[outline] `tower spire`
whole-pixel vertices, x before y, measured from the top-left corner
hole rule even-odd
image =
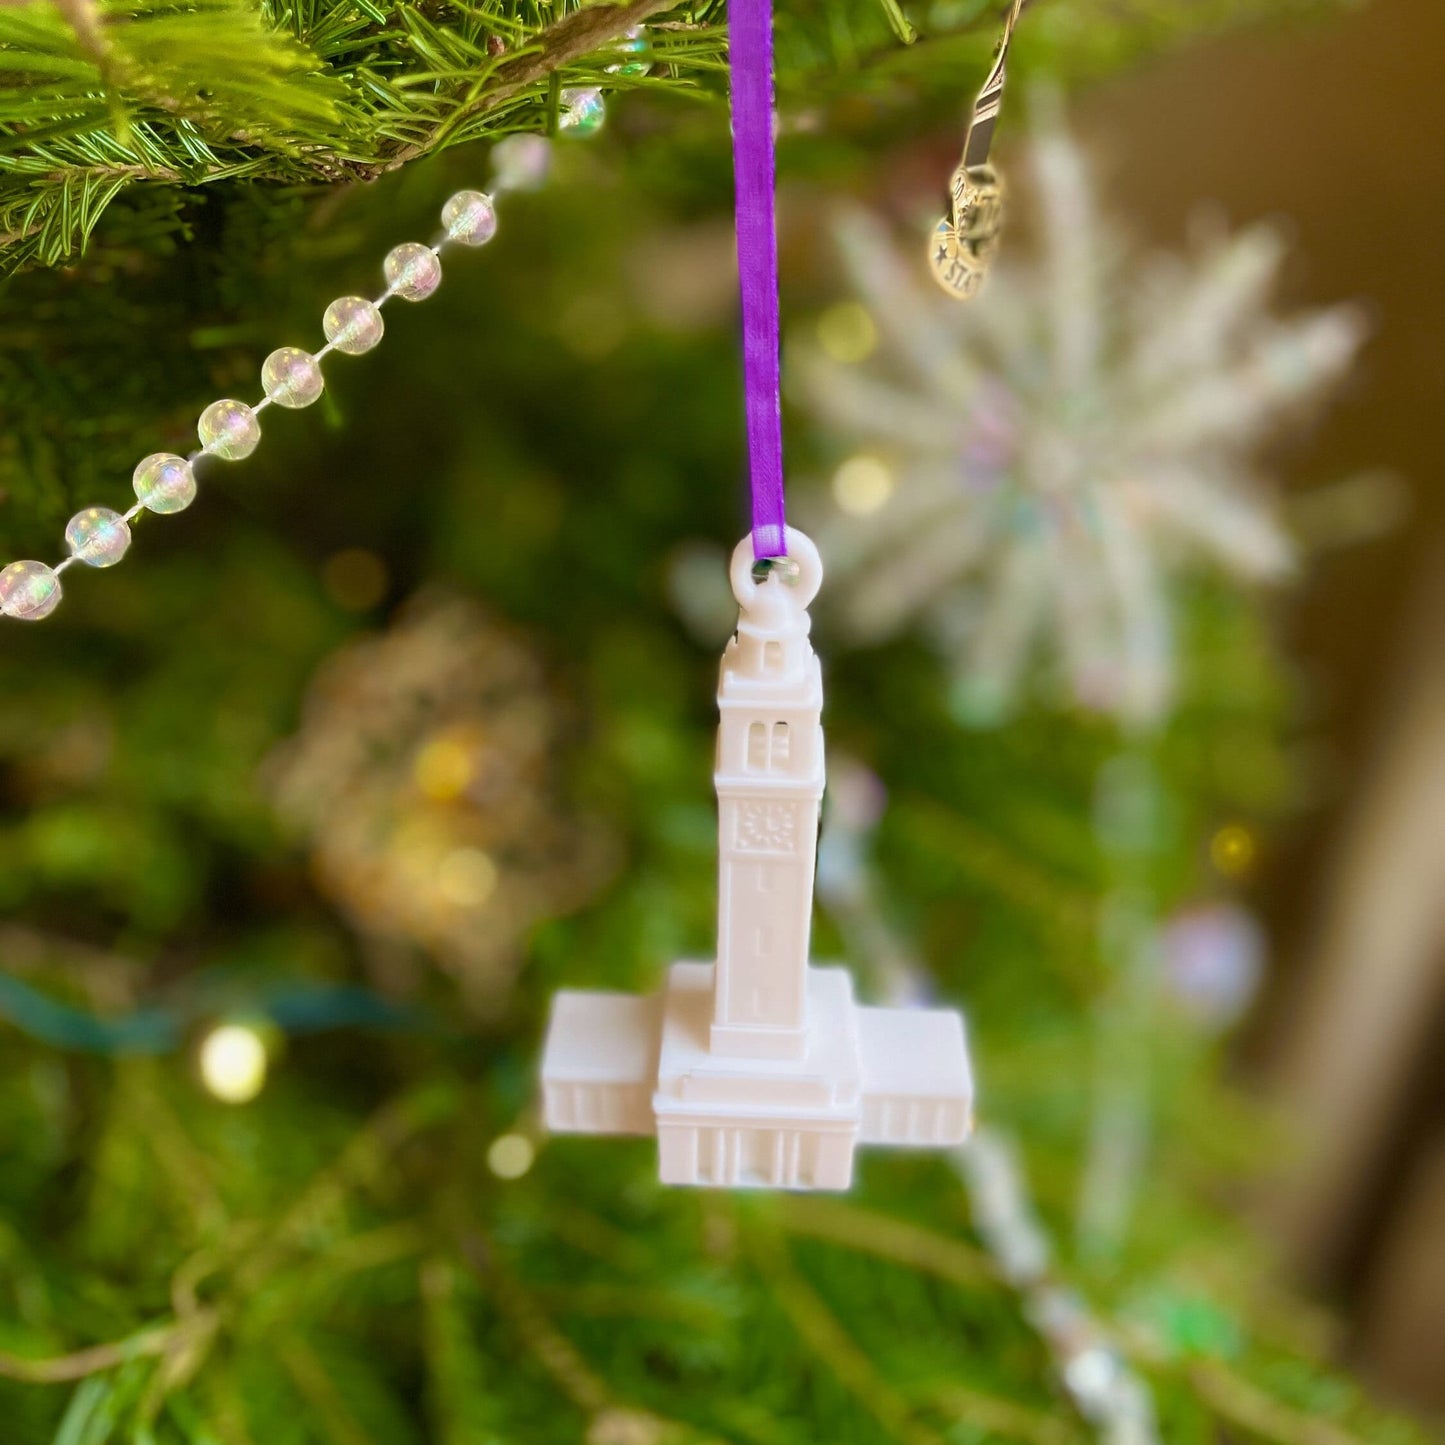
[[[775,566],[761,584],[753,579],[751,542],[746,538],[734,552],[729,574],[740,609],[739,627],[723,656],[720,679],[718,764],[714,776],[719,808],[718,937],[711,1047],[720,1056],[801,1059],[806,1043],[806,989],[819,811],[824,785],[821,671],[809,640],[808,606],[822,582],[822,565],[812,541],[790,528],[787,542],[796,577],[787,580]]]

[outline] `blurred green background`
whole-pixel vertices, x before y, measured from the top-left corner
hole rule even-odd
[[[896,14],[861,4],[779,10],[786,428],[794,510],[834,537],[839,598],[871,575],[840,560],[892,514],[851,511],[839,466],[879,448],[824,414],[803,375],[818,360],[915,400],[929,394],[902,357],[908,335],[941,338],[984,390],[958,440],[965,483],[986,422],[1058,437],[1083,494],[1177,456],[1295,538],[1305,581],[1285,607],[1229,562],[1141,526],[1169,635],[1167,705],[1144,721],[1071,685],[1060,614],[1047,613],[996,710],[976,707],[979,671],[936,609],[881,639],[859,638],[840,608],[820,614],[833,778],[815,953],[848,960],[870,997],[908,980],[967,1010],[985,1129],[1018,1151],[1030,1220],[1053,1241],[1046,1293],[1021,1289],[949,1160],[874,1153],[847,1201],[664,1192],[648,1144],[541,1138],[532,1081],[546,1001],[558,986],[650,987],[667,962],[708,950],[715,902],[711,758],[716,657],[730,625],[721,561],[742,531],[743,458],[720,15],[707,5],[651,16],[643,76],[605,39],[490,104],[491,66],[553,46],[562,6],[17,8],[0,18],[9,252],[0,370],[3,555],[55,559],[65,519],[82,504],[124,507],[137,458],[191,447],[195,415],[216,396],[251,397],[273,346],[315,347],[332,296],[375,293],[388,247],[433,235],[443,199],[486,180],[497,135],[559,129],[566,87],[608,92],[601,131],[555,135],[547,185],[498,199],[498,238],[477,253],[449,247],[434,300],[390,303],[377,352],[328,358],[324,396],[306,412],[266,411],[254,458],[202,464],[193,508],[138,520],[132,552],[113,572],[70,568],[53,618],[4,624],[0,899],[0,1386],[9,1442],[812,1441],[1409,1442],[1430,1431],[1376,1404],[1355,1377],[1421,1413],[1439,1404],[1421,1337],[1439,1236],[1415,1224],[1439,1123],[1420,1102],[1439,975],[1437,875],[1377,898],[1371,882],[1432,843],[1409,809],[1433,798],[1440,753],[1409,746],[1424,666],[1385,662],[1381,639],[1433,615],[1406,587],[1440,535],[1422,450],[1433,322],[1419,271],[1436,194],[1386,138],[1401,116],[1429,116],[1431,6],[1035,2],[1020,31],[999,158],[1016,192],[1002,271],[962,321],[884,314],[845,255],[846,205],[881,219],[906,278],[956,155],[959,113],[983,74],[999,16],[981,4]],[[1181,399],[1254,375],[1307,309],[1363,299],[1375,333],[1354,373],[1303,350],[1257,429],[1225,419],[1187,450],[1116,377],[1183,312],[1131,283],[1146,275],[1230,319],[1219,347],[1179,358]],[[1294,219],[1282,283],[1229,302],[1230,251],[1186,244],[1185,214],[1217,197],[1235,226],[1281,211]],[[1058,296],[1070,249],[1050,240],[1044,154],[1075,156],[1102,265],[1098,306]],[[1096,415],[1032,382],[1079,318],[1104,333]],[[1001,586],[988,564],[929,591],[973,627]],[[1016,440],[997,493],[944,492],[957,513],[1030,492],[1042,465]],[[1337,1114],[1339,1073],[1372,1102],[1322,1155],[1307,1125]],[[906,450],[886,455],[892,508],[917,492]],[[114,179],[127,181],[83,246],[77,216]],[[1296,1293],[1302,1275],[1344,1307],[1330,1315]],[[217,1029],[232,1027],[244,1057],[217,1066]],[[294,34],[320,72],[266,48]],[[1388,979],[1358,980],[1361,956],[1395,960]],[[408,153],[439,122],[457,143]],[[1061,138],[1062,108],[1096,172]]]

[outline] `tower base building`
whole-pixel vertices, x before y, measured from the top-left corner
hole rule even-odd
[[[942,1148],[963,1142],[971,1129],[972,1087],[962,1019],[955,1011],[858,1006],[847,970],[808,964],[818,813],[823,787],[820,673],[808,639],[807,606],[822,579],[819,558],[807,538],[789,528],[788,548],[801,574],[792,588],[775,572],[762,584],[753,581],[748,540],[734,554],[731,577],[743,614],[722,662],[717,786],[720,808],[718,959],[672,964],[660,993],[644,996],[564,990],[554,1000],[542,1064],[544,1118],[555,1133],[656,1135],[662,1182],[682,1185],[846,1190],[858,1143]]]
[[[947,1146],[963,1142],[970,1130],[972,1089],[961,1018],[952,1011],[869,1008],[854,1003],[850,974],[842,968],[817,967],[809,969],[807,1051],[799,1061],[723,1058],[709,1051],[714,964],[685,962],[672,965],[661,993],[645,997],[599,992],[563,991],[555,1000],[543,1062],[545,1123],[555,1132],[657,1136],[660,1180],[667,1184],[838,1190],[849,1188],[857,1144]]]

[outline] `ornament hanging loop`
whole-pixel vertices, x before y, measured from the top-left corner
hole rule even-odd
[[[743,611],[789,609],[804,610],[809,607],[820,589],[823,576],[821,557],[812,539],[789,525],[785,530],[787,570],[775,566],[761,583],[754,576],[755,555],[752,536],[744,538],[734,550],[729,569],[729,578],[735,598]]]
[[[1007,49],[1026,0],[1012,0],[992,68],[975,101],[959,164],[949,183],[949,214],[939,221],[930,239],[929,268],[941,287],[956,299],[968,299],[979,290],[998,248],[1004,217],[1004,193],[1001,179],[987,160],[1005,86]]]

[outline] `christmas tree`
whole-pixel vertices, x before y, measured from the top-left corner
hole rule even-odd
[[[6,1445],[569,1442],[1193,1442],[1402,1445],[1422,1438],[1331,1367],[1331,1325],[1284,1289],[1230,1206],[1279,1135],[1222,1067],[1228,1028],[1248,999],[1259,946],[1229,880],[1292,786],[1278,737],[1289,698],[1258,585],[1293,565],[1256,453],[1264,437],[1304,421],[1349,363],[1359,328],[1348,311],[1279,317],[1270,307],[1279,238],[1252,230],[1167,259],[1136,254],[1056,115],[1065,88],[1227,27],[1325,7],[1246,0],[1035,0],[1010,60],[1017,228],[985,290],[963,307],[924,288],[922,228],[868,206],[904,137],[949,126],[988,68],[997,5],[791,4],[777,14],[789,460],[797,511],[830,561],[819,623],[832,754],[814,953],[848,960],[870,998],[927,992],[967,1010],[980,1086],[980,1134],[956,1156],[871,1154],[848,1198],[663,1190],[649,1143],[543,1138],[535,1106],[535,1060],[549,996],[562,985],[647,990],[664,964],[708,949],[716,912],[710,758],[716,655],[731,626],[724,560],[740,532],[742,454],[721,6],[209,1],[181,6],[64,2],[0,7],[3,559],[50,558],[72,513],[125,505],[141,458],[190,452],[196,417],[217,398],[251,397],[275,347],[319,350],[327,301],[375,294],[387,248],[431,238],[453,191],[496,189],[496,239],[442,248],[442,286],[425,306],[387,305],[383,344],[366,356],[328,355],[314,406],[272,405],[253,457],[196,464],[197,502],[139,511],[131,551],[114,571],[70,567],[54,617],[4,626],[0,1183],[0,1397]]]

